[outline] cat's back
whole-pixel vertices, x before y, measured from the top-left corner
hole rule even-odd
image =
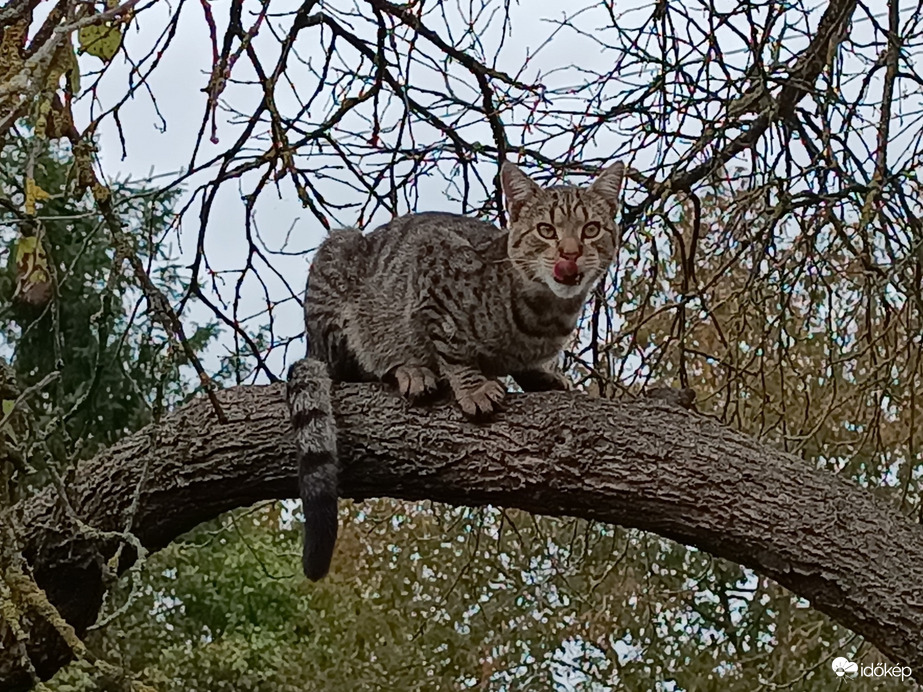
[[[507,231],[481,220],[446,212],[420,212],[397,217],[370,232],[363,233],[353,227],[332,231],[318,249],[309,277],[307,301],[337,304],[344,300],[367,306],[372,305],[385,306],[402,304],[411,297],[407,291],[414,293],[434,283],[470,283],[487,268],[497,268],[506,257]]]
[[[491,263],[502,259],[506,252],[506,231],[486,222],[460,215],[446,212],[420,212],[397,217],[366,235],[369,262],[367,278],[380,278],[412,275],[421,280],[432,272],[476,271],[484,263]]]
[[[447,243],[451,245],[466,244],[479,251],[496,244],[499,239],[506,237],[506,231],[484,221],[457,214],[446,212],[420,212],[400,216],[372,231],[367,237],[369,241],[376,249],[407,248],[430,245],[435,246]]]

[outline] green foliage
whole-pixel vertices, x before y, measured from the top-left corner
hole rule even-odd
[[[37,221],[20,216],[12,205],[0,209],[0,247],[9,260],[0,275],[0,342],[11,348],[11,361],[23,387],[34,386],[55,370],[59,376],[29,402],[36,429],[43,430],[43,444],[35,449],[30,460],[38,471],[48,463],[88,457],[151,420],[153,413],[181,399],[190,388],[179,373],[186,359],[171,347],[165,335],[146,312],[146,302],[136,289],[125,262],[116,257],[111,239],[89,196],[74,195],[73,162],[66,152],[55,149],[38,157],[34,164],[34,179],[50,195],[40,203]],[[153,281],[168,292],[178,286],[176,265],[169,259],[162,237],[172,221],[176,192],[156,194],[140,185],[114,186],[113,201],[126,231],[134,241],[133,251],[149,265]],[[38,237],[47,253],[54,291],[49,302],[35,305],[17,298],[16,247],[23,233]],[[0,150],[0,194],[16,203],[23,200],[27,147],[10,145]],[[213,325],[197,328],[189,339],[195,351],[202,349],[217,333]],[[31,481],[41,486],[44,477],[41,473]]]
[[[748,692],[770,683],[805,692],[837,688],[829,662],[835,654],[852,656],[857,647],[852,635],[831,625],[778,587],[735,565],[648,535],[580,521],[536,517],[489,508],[479,510],[377,500],[343,509],[344,526],[332,575],[318,584],[307,583],[299,573],[300,532],[286,503],[275,503],[228,515],[193,532],[149,559],[144,590],[115,624],[89,637],[90,646],[120,662],[161,692],[348,690],[440,690],[463,689],[520,690],[725,690]],[[63,670],[49,686],[56,692],[98,689],[80,669]],[[898,685],[874,687],[854,679],[849,689],[903,689]],[[109,604],[115,609],[129,596],[124,584]]]

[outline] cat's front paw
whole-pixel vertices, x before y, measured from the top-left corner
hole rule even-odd
[[[456,392],[457,401],[462,411],[467,417],[475,419],[482,419],[491,415],[498,410],[507,393],[505,387],[498,381],[494,379],[487,379],[477,385],[465,390]]]
[[[434,372],[425,366],[411,365],[401,365],[394,370],[393,375],[400,393],[409,399],[414,400],[431,393],[437,389],[438,381]]]

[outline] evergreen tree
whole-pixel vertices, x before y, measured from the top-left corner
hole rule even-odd
[[[0,150],[0,197],[11,201],[0,207],[0,247],[7,260],[0,274],[0,341],[20,391],[52,378],[26,401],[33,433],[28,456],[29,469],[18,477],[34,489],[47,483],[47,464],[63,466],[90,456],[152,420],[155,413],[197,391],[182,369],[185,359],[151,318],[145,299],[134,286],[123,259],[119,257],[89,193],[80,194],[70,152],[57,146],[30,160],[35,139],[16,140]],[[132,250],[149,265],[153,280],[174,299],[179,268],[162,239],[172,223],[176,191],[158,192],[142,183],[113,184],[113,205],[134,245]],[[31,178],[42,192],[35,217],[20,212],[27,195],[25,180]],[[218,332],[214,324],[198,327],[189,339],[194,350],[202,350]]]

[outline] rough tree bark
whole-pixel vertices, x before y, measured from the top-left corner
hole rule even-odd
[[[346,465],[342,495],[357,499],[380,496],[471,505],[495,504],[550,515],[569,515],[645,529],[745,565],[776,580],[842,624],[864,636],[897,663],[913,667],[916,679],[923,679],[923,530],[866,490],[723,427],[704,417],[652,401],[612,402],[570,392],[511,396],[507,411],[488,426],[468,424],[453,407],[411,408],[391,393],[373,385],[339,385],[335,391],[340,446]],[[80,635],[95,619],[100,605],[107,563],[118,541],[104,531],[132,530],[148,550],[160,549],[180,534],[226,510],[267,499],[295,497],[295,467],[281,385],[233,388],[219,395],[229,422],[220,425],[207,401],[196,401],[170,415],[160,425],[140,431],[79,468],[68,489],[70,510],[49,491],[14,508],[21,548],[49,599]],[[41,615],[32,611],[20,624],[29,636],[27,649],[39,675],[47,678],[72,657],[69,649]],[[29,686],[28,676],[12,642],[10,624],[0,618],[0,689]],[[91,530],[68,517],[73,510]]]

